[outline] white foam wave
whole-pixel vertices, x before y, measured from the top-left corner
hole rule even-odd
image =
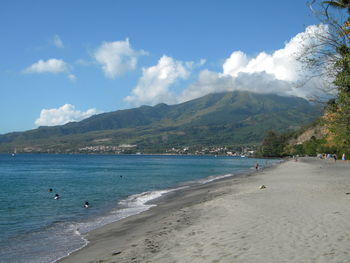
[[[130,207],[140,207],[144,206],[151,207],[155,205],[146,205],[146,203],[150,201],[158,198],[165,194],[175,190],[176,189],[172,189],[170,190],[150,191],[137,194],[129,196],[128,198],[120,201],[119,204],[123,206]]]
[[[178,188],[174,189],[144,192],[139,194],[132,195],[123,200],[119,201],[118,205],[120,206],[117,209],[110,211],[109,214],[96,218],[93,220],[88,222],[78,223],[77,228],[80,233],[84,234],[90,231],[107,224],[118,221],[127,217],[138,214],[147,210],[156,205],[154,204],[148,204],[149,202],[158,198],[162,196],[167,193],[177,190],[182,188]]]
[[[73,230],[70,232],[75,234],[74,235],[79,237],[79,238],[85,243],[81,245],[81,246],[74,249],[69,250],[66,254],[62,256],[62,255],[56,259],[55,259],[49,263],[54,263],[61,259],[62,259],[83,248],[89,244],[89,242],[78,230],[76,225],[71,225],[70,224],[69,229]]]
[[[206,178],[199,181],[200,183],[204,184],[214,181],[225,178],[234,176],[234,174],[224,174],[226,175],[214,176],[210,176]]]
[[[70,232],[79,237],[83,240],[85,244],[78,248],[71,251],[62,257],[63,256],[51,262],[56,262],[60,259],[69,255],[75,251],[80,249],[85,246],[90,242],[83,236],[88,232],[102,226],[106,225],[110,223],[115,222],[127,217],[138,214],[147,210],[156,205],[154,204],[147,204],[147,203],[160,197],[167,193],[177,190],[188,188],[185,186],[174,189],[144,192],[139,194],[132,195],[125,199],[117,203],[125,208],[120,208],[112,211],[107,215],[96,218],[93,221],[74,224],[70,224],[66,231]]]

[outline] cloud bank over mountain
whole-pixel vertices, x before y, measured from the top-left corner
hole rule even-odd
[[[194,62],[186,62],[178,61],[170,57],[164,55],[158,61],[157,65],[142,69],[143,74],[139,80],[137,85],[132,91],[132,95],[126,97],[124,100],[135,105],[148,104],[154,104],[160,102],[175,103],[177,102],[176,97],[169,89],[171,85],[175,84],[177,81],[187,79],[191,73]]]
[[[221,72],[217,72],[206,69],[202,69],[198,74],[197,80],[187,85],[181,90],[174,91],[173,87],[178,81],[187,79],[194,74],[194,67],[187,65],[193,65],[195,62],[185,62],[177,61],[173,58],[164,55],[159,61],[157,65],[143,69],[143,75],[139,80],[137,86],[132,90],[132,94],[124,99],[135,106],[146,104],[153,105],[163,102],[172,104],[187,101],[211,93],[238,90],[243,90],[261,93],[274,93],[279,95],[292,96],[296,96],[306,98],[321,94],[322,79],[312,79],[300,85],[309,75],[297,57],[307,48],[317,43],[316,35],[325,33],[328,29],[323,25],[313,25],[308,27],[305,31],[296,35],[285,44],[284,47],[271,53],[263,52],[254,57],[250,57],[242,51],[233,51],[229,57],[224,60]]]

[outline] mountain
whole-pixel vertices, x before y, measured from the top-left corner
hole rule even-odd
[[[321,115],[321,109],[304,99],[296,97],[285,97],[272,94],[261,94],[239,91],[211,94],[190,101],[175,105],[159,104],[155,106],[145,106],[95,115],[79,122],[72,122],[64,125],[40,128],[23,132],[17,132],[0,135],[0,152],[11,152],[15,147],[21,151],[48,152],[77,151],[82,148],[90,146],[116,146],[122,144],[130,144],[137,145],[138,150],[161,151],[167,148],[200,145],[238,145],[260,143],[266,132],[272,129],[279,132],[283,132],[295,129],[312,121]]]

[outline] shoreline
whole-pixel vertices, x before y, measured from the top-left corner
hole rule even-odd
[[[259,262],[263,258],[265,262],[346,262],[349,255],[348,248],[350,244],[350,213],[348,206],[350,199],[350,187],[349,164],[341,162],[336,163],[312,158],[301,158],[300,162],[287,161],[260,172],[245,176],[226,178],[203,185],[189,191],[185,189],[166,196],[157,202],[157,206],[144,212],[101,227],[88,233],[85,237],[90,241],[87,246],[58,261],[62,263],[77,262],[216,262]],[[266,185],[266,189],[258,189],[261,184]]]
[[[200,182],[194,182],[172,189],[166,189],[170,192],[146,203],[148,205],[155,205],[147,210],[127,217],[100,227],[81,235],[83,240],[87,240],[87,244],[80,248],[73,251],[68,255],[61,258],[53,262],[80,262],[75,260],[76,254],[84,253],[85,249],[89,250],[91,246],[95,246],[95,242],[100,242],[99,237],[97,241],[95,238],[100,236],[103,233],[111,232],[111,229],[116,230],[119,234],[119,229],[132,228],[139,225],[140,221],[142,229],[142,219],[150,220],[153,218],[157,218],[161,215],[169,214],[185,207],[198,204],[225,193],[225,191],[221,192],[221,188],[229,184],[240,184],[241,180],[245,180],[267,170],[274,169],[285,161],[281,159],[281,161],[270,165],[258,171],[253,169],[233,174],[224,175],[220,178],[206,179],[210,181]],[[119,251],[111,253],[114,254],[119,254]],[[98,261],[90,261],[92,262],[99,262]],[[88,258],[84,259],[82,260],[88,260]]]
[[[41,195],[29,195],[28,203],[41,202],[33,206],[42,213],[42,217],[36,222],[33,211],[18,210],[19,216],[7,221],[0,251],[1,257],[0,261],[11,262],[14,258],[19,262],[45,262],[52,263],[69,255],[85,246],[86,242],[85,236],[88,232],[108,224],[139,213],[149,209],[158,202],[157,197],[181,188],[187,189],[226,177],[254,170],[257,161],[265,166],[281,160],[270,160],[244,159],[203,157],[199,158],[167,157],[143,158],[135,164],[133,158],[122,159],[84,156],[77,158],[69,156],[27,156],[23,155],[16,158],[8,157],[10,166],[16,163],[14,173],[21,172],[22,165],[27,168],[27,162],[34,165],[28,167],[29,174],[36,175],[36,163],[49,163],[40,169],[46,173],[38,172],[43,178],[36,183],[35,188]],[[10,235],[14,225],[24,228],[25,234],[17,238]],[[51,201],[53,196],[49,190],[51,186],[63,197],[61,202]],[[38,225],[34,231],[21,224],[22,218],[21,214],[25,215],[27,225],[32,222]],[[82,209],[82,200],[90,200],[93,209]],[[81,168],[82,161],[89,163]],[[50,186],[45,180],[50,177]],[[13,196],[10,194],[6,194],[6,198]],[[92,186],[91,191],[85,190]],[[28,179],[28,186],[32,184]],[[16,195],[14,199],[21,199]],[[109,168],[100,170],[105,166]],[[8,239],[6,233],[10,233]],[[94,186],[97,181],[96,190]]]

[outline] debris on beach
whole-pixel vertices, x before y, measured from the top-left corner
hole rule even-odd
[[[258,188],[261,189],[265,189],[267,187],[264,185],[262,185]]]

